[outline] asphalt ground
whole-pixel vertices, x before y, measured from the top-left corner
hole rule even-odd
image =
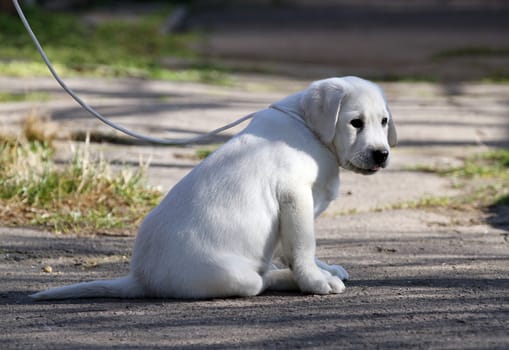
[[[2,229],[0,309],[0,338],[3,349],[197,348],[406,348],[449,349],[505,349],[509,343],[507,332],[509,307],[508,252],[507,231],[496,230],[486,225],[444,227],[439,225],[423,225],[420,213],[399,211],[343,217],[339,220],[324,219],[318,223],[318,255],[330,263],[342,263],[353,275],[344,294],[327,296],[268,293],[257,297],[198,301],[186,300],[124,300],[96,299],[49,302],[33,302],[26,295],[42,288],[81,281],[118,276],[126,273],[133,237],[64,237],[29,229]],[[413,225],[401,226],[400,217],[413,221]],[[48,274],[41,269],[49,264],[54,271]]]

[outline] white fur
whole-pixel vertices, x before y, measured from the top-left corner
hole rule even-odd
[[[144,220],[136,240],[129,275],[115,280],[87,282],[36,293],[32,297],[39,300],[84,297],[144,297],[205,298],[256,295],[266,290],[298,290],[308,293],[325,294],[342,292],[345,287],[342,281],[348,278],[348,273],[340,266],[327,265],[315,258],[314,220],[338,194],[340,166],[366,174],[373,173],[388,163],[375,164],[372,155],[374,148],[387,150],[396,143],[395,128],[383,94],[378,86],[360,78],[346,77],[317,81],[301,92],[288,97],[257,113],[248,127],[225,144],[196,167],[173,188],[162,202]],[[277,270],[272,263],[277,253],[289,267]],[[364,126],[361,130],[351,125],[351,119],[362,118]],[[388,118],[388,125],[382,125],[383,118]]]

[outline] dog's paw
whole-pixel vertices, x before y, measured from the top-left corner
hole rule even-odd
[[[321,271],[321,273],[315,274],[310,278],[305,279],[300,281],[299,285],[301,290],[306,293],[323,295],[330,294],[336,294],[341,293],[345,290],[345,286],[341,280],[337,277],[332,275],[326,271]]]
[[[341,279],[330,272],[322,269],[322,273],[325,277],[329,286],[331,289],[329,293],[332,294],[336,294],[341,293],[345,290],[345,286]]]
[[[331,277],[327,277],[327,281],[331,290],[330,289],[330,294],[337,294],[342,293],[344,292],[346,287],[345,286],[341,279],[335,276],[329,276]]]
[[[328,270],[332,275],[337,277],[343,281],[349,280],[349,275],[347,271],[341,266],[339,265],[329,265],[329,269]]]

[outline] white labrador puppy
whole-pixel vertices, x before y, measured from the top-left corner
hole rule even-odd
[[[138,297],[201,298],[253,296],[268,290],[299,290],[306,293],[326,294],[342,292],[345,287],[342,280],[349,278],[342,266],[328,265],[315,258],[314,219],[338,196],[339,166],[363,174],[372,174],[388,164],[390,147],[398,142],[394,123],[381,89],[373,83],[356,77],[345,77],[316,81],[303,91],[288,97],[257,113],[249,126],[208,157],[177,184],[143,222],[136,240],[129,275],[114,280],[87,282],[52,289],[31,295],[36,300],[90,297],[134,298]],[[280,254],[289,268],[278,269],[272,263],[276,254]]]

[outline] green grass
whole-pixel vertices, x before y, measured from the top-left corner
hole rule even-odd
[[[193,81],[220,84],[228,83],[228,76],[223,69],[202,64],[189,47],[201,39],[197,33],[162,35],[159,30],[161,24],[170,11],[163,11],[142,17],[135,21],[113,20],[96,25],[86,25],[78,15],[66,13],[55,13],[36,8],[26,8],[26,15],[47,54],[57,70],[65,76],[79,75],[110,77],[133,77]],[[49,73],[25,30],[17,17],[0,14],[0,40],[2,47],[0,54],[0,74],[15,76],[47,76]],[[162,58],[171,56],[187,59],[198,63],[189,65],[186,69],[179,70],[169,69],[162,64]]]
[[[451,207],[452,203],[452,199],[448,197],[442,196],[426,196],[418,200],[404,202],[391,205],[388,209],[421,209],[438,208]]]
[[[509,206],[509,194],[507,194],[505,195],[499,196],[499,197],[493,204],[493,206]]]
[[[195,152],[196,158],[200,160],[202,160],[206,158],[212,154],[215,150],[220,147],[218,144],[217,146],[213,146],[208,148],[201,149],[197,149]]]
[[[434,54],[432,58],[436,60],[440,60],[452,58],[469,57],[492,57],[509,56],[509,48],[480,47],[460,47],[441,51]]]
[[[408,168],[408,170],[431,173],[435,173],[442,176],[452,176],[460,178],[494,178],[509,179],[509,150],[499,149],[477,154],[463,160],[463,164],[457,167],[439,168],[427,165],[419,165]]]
[[[438,171],[439,174],[464,178],[495,178],[506,181],[509,180],[509,150],[499,149],[475,155],[464,160],[464,162],[462,166],[445,169]]]
[[[499,69],[494,72],[494,73],[490,74],[483,79],[482,78],[482,82],[487,83],[505,84],[509,83],[509,69]]]
[[[87,145],[75,149],[72,161],[58,166],[53,159],[53,149],[46,144],[38,141],[28,142],[11,142],[5,141],[0,144],[0,217],[2,224],[19,226],[24,225],[44,226],[57,232],[87,234],[108,233],[112,234],[132,232],[149,210],[155,206],[161,197],[161,193],[147,186],[144,166],[134,170],[127,168],[114,172],[104,160],[93,161]]]
[[[0,103],[11,102],[21,102],[28,101],[33,102],[48,101],[50,97],[49,94],[40,92],[15,93],[9,92],[0,92]]]
[[[466,158],[461,166],[446,168],[436,168],[428,166],[418,166],[411,169],[415,171],[435,173],[455,180],[455,187],[462,190],[461,194],[454,197],[438,196],[429,196],[416,201],[402,203],[391,206],[392,209],[411,208],[450,208],[459,210],[472,208],[485,209],[499,205],[509,205],[509,150],[503,149],[499,149],[477,154]]]

